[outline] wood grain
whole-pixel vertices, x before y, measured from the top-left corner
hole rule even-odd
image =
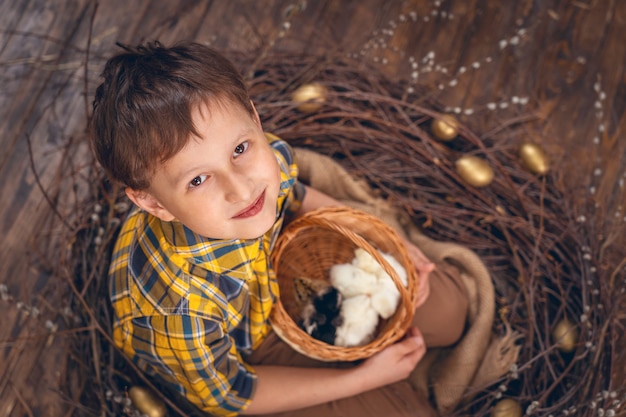
[[[33,0],[0,2],[0,229],[4,238],[0,256],[0,284],[4,284],[13,299],[0,301],[0,348],[0,417],[30,415],[69,415],[75,411],[59,389],[65,377],[67,340],[57,335],[49,346],[45,321],[66,325],[62,317],[64,283],[48,280],[44,269],[35,267],[37,242],[46,239],[54,243],[54,235],[41,236],[51,213],[42,189],[64,210],[71,210],[72,195],[57,196],[57,184],[68,174],[59,167],[66,156],[63,146],[68,140],[84,140],[89,106],[104,60],[116,50],[115,42],[135,43],[159,38],[164,44],[191,38],[227,51],[285,50],[305,54],[349,54],[379,65],[381,72],[391,78],[412,80],[414,61],[422,72],[429,64],[423,62],[432,53],[432,71],[420,73],[418,83],[431,88],[431,98],[452,112],[459,111],[461,120],[479,133],[488,133],[504,122],[527,115],[534,120],[520,127],[513,141],[534,140],[544,144],[579,213],[598,219],[600,229],[594,239],[607,239],[607,230],[623,230],[625,201],[622,182],[625,174],[626,84],[626,2],[613,0],[524,0],[510,3],[492,0],[454,0],[437,2],[368,0],[272,1],[114,0],[99,2],[83,0]],[[37,307],[41,313],[37,319],[25,313],[28,307]],[[286,18],[286,12],[306,2],[306,8]],[[519,98],[528,99],[528,104],[519,105]]]

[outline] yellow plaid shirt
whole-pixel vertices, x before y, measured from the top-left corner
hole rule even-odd
[[[278,291],[276,276],[269,263],[269,255],[280,231],[284,218],[298,209],[304,194],[304,186],[297,181],[297,169],[291,148],[283,141],[269,134],[268,138],[278,161],[281,173],[281,183],[278,201],[278,216],[272,228],[263,236],[254,240],[230,240],[208,239],[196,234],[178,222],[164,222],[140,209],[133,210],[123,225],[114,249],[110,270],[110,292],[114,313],[113,337],[118,347],[146,372],[156,374],[203,411],[218,415],[236,415],[250,403],[256,384],[256,377],[252,368],[243,361],[242,356],[256,348],[270,331],[268,318]]]

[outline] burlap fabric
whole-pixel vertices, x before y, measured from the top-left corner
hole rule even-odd
[[[377,195],[365,181],[354,178],[340,165],[330,158],[306,149],[297,148],[296,153],[301,181],[331,196],[345,204],[371,213],[379,217],[416,245],[435,263],[449,263],[459,268],[469,296],[469,307],[467,328],[461,340],[452,347],[430,349],[411,377],[412,386],[425,398],[430,398],[440,415],[447,415],[463,401],[467,401],[472,395],[491,384],[508,371],[518,358],[519,346],[515,344],[519,336],[509,330],[504,335],[496,335],[493,331],[495,308],[495,294],[492,277],[482,261],[471,249],[451,242],[435,241],[422,234],[405,213],[398,210]]]

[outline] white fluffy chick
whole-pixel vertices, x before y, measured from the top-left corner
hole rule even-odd
[[[370,296],[364,295],[357,295],[349,298],[345,298],[341,305],[341,310],[342,324],[336,328],[336,332],[335,345],[339,346],[348,347],[364,345],[372,340],[379,320],[378,312],[372,308]]]
[[[356,248],[354,252],[355,256],[352,262],[353,265],[362,270],[372,274],[376,275],[379,270],[382,269],[381,265],[377,262],[371,254],[362,248]]]
[[[372,306],[384,320],[392,316],[396,310],[400,299],[400,293],[389,274],[387,274],[381,265],[368,252],[361,248],[355,249],[355,257],[353,264],[358,268],[366,271],[376,276],[376,285],[374,289],[371,293],[371,302]],[[404,267],[392,256],[386,253],[381,253],[382,256],[395,271],[402,284],[406,287],[408,282],[407,273]]]
[[[330,270],[330,280],[333,286],[341,293],[344,298],[349,298],[357,295],[370,294],[374,291],[378,284],[378,279],[375,275],[355,266],[354,264],[348,263],[333,265]]]
[[[382,267],[369,252],[361,248],[357,248],[355,251],[355,257],[353,260],[352,264],[358,268],[375,275],[378,277],[387,277],[390,281],[391,279]],[[407,278],[407,273],[404,267],[396,259],[396,258],[389,254],[380,252],[381,256],[386,260],[395,271],[405,287],[408,283]]]
[[[396,310],[400,299],[400,293],[393,281],[380,264],[365,250],[358,247],[355,251],[355,257],[351,263],[333,265],[330,270],[330,281],[333,287],[339,291],[343,297],[340,311],[341,323],[336,329],[335,345],[347,347],[364,345],[373,339],[380,317],[386,319],[392,316]],[[403,285],[407,286],[407,272],[393,256],[385,253],[380,253],[396,272]]]
[[[385,279],[381,279],[378,283],[377,290],[371,294],[371,304],[375,311],[384,319],[391,317],[395,312],[400,300],[400,293],[399,291],[389,276]]]

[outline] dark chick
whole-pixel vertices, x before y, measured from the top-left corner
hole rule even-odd
[[[301,320],[300,324],[303,329],[314,338],[329,344],[334,344],[336,329],[341,323],[340,309],[342,300],[341,295],[335,288],[325,283],[322,285],[316,280],[311,280],[300,278],[297,279],[298,297],[301,303]]]

